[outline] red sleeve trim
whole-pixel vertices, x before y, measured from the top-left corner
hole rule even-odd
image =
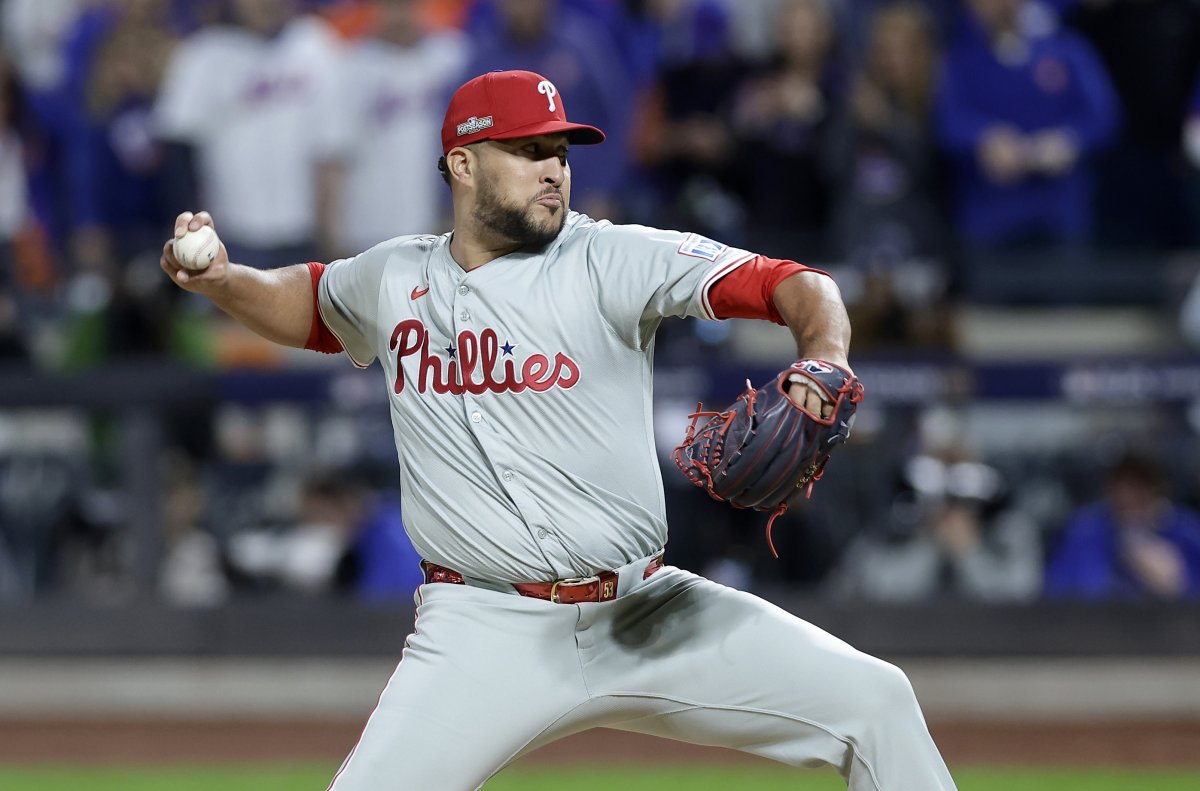
[[[827,276],[825,272],[788,260],[775,259],[757,255],[722,273],[717,273],[719,278],[708,286],[707,300],[713,316],[718,319],[737,318],[765,319],[780,325],[786,325],[773,302],[774,291],[782,281],[800,272],[814,272]]]
[[[333,354],[344,351],[343,346],[323,320],[320,310],[318,291],[318,283],[325,269],[325,263],[309,262],[308,266],[312,284],[313,308],[311,331],[304,348],[310,350]]]

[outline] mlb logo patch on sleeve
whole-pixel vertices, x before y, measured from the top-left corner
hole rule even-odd
[[[680,254],[704,259],[715,262],[716,258],[728,248],[726,246],[708,238],[692,233],[682,242],[678,249]]]

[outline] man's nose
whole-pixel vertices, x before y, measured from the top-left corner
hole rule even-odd
[[[566,166],[556,157],[551,157],[546,160],[546,164],[541,181],[546,184],[552,185],[556,187],[561,187],[565,178]]]

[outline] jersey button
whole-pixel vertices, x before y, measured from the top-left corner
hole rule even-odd
[[[458,294],[463,296],[467,295],[470,291],[469,287],[465,285],[461,285],[457,290]]]
[[[480,412],[476,411],[471,413],[470,417],[470,421],[477,424],[481,422],[482,416]]]
[[[460,320],[464,321],[468,321],[470,318],[470,313],[465,310],[460,313]]]
[[[537,532],[537,537],[540,539],[545,539],[550,533],[544,528],[540,528]]]
[[[515,477],[514,472],[506,470],[502,475],[503,480],[507,482],[511,482]]]

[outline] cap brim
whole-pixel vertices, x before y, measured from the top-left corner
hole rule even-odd
[[[600,129],[588,125],[557,121],[541,122],[511,129],[499,134],[490,135],[480,139],[503,140],[549,134],[566,133],[571,144],[590,145],[602,143],[605,139],[605,135]]]

